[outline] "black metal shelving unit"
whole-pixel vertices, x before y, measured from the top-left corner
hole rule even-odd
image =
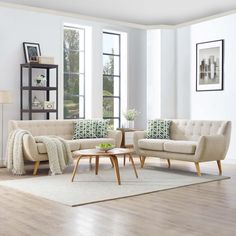
[[[21,91],[20,99],[21,109],[21,120],[23,120],[23,115],[24,113],[28,113],[28,119],[32,121],[32,114],[35,113],[42,113],[46,114],[46,119],[50,119],[50,113],[56,113],[56,119],[58,119],[58,65],[50,64],[25,63],[20,65],[21,67],[20,75]],[[55,91],[56,93],[55,109],[34,109],[32,106],[32,101],[33,97],[32,95],[33,91],[40,91],[46,93],[46,101],[50,101],[50,92]],[[33,70],[40,70],[45,70],[46,85],[44,86],[34,86],[32,82],[33,82],[32,73],[33,75]],[[52,78],[50,78],[50,70],[54,70],[56,71],[54,81],[55,86],[50,86],[50,83]],[[23,93],[24,91],[28,91],[28,99],[27,97],[28,103],[28,108],[25,108],[23,102],[24,102]],[[28,83],[25,87],[24,80],[24,75],[23,70],[25,69],[29,70],[28,71]]]

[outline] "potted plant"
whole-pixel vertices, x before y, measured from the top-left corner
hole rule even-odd
[[[123,114],[125,118],[127,121],[127,128],[129,128],[133,129],[134,127],[134,122],[135,118],[139,115],[139,112],[135,109],[129,109],[125,112],[123,112]]]

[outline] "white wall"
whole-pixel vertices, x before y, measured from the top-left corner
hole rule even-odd
[[[190,79],[191,75],[191,71],[190,69],[191,65],[190,54],[191,56],[190,47],[190,31],[189,26],[187,27],[180,28],[176,30],[176,117],[181,119],[182,118],[189,119],[191,115],[190,112],[190,105],[191,101],[190,92],[190,87],[191,81]]]
[[[176,116],[176,34],[175,30],[171,29],[165,29],[161,30],[161,118],[175,118]]]
[[[91,44],[92,51],[88,52],[88,57],[91,64],[91,70],[86,82],[87,84],[86,112],[87,118],[102,117],[102,33],[103,29],[110,29],[128,33],[128,44],[130,48],[128,52],[128,68],[127,72],[128,84],[128,107],[134,107],[141,112],[141,114],[136,124],[141,127],[145,124],[146,112],[146,39],[146,31],[103,23],[88,21],[76,18],[72,18],[25,10],[4,7],[0,7],[0,65],[0,90],[11,90],[13,94],[13,104],[7,105],[7,109],[5,113],[5,124],[11,119],[20,119],[20,64],[25,62],[23,51],[22,42],[36,42],[40,43],[42,54],[46,56],[53,56],[60,69],[59,77],[60,83],[60,114],[62,114],[63,88],[62,64],[63,62],[63,23],[77,24],[81,26],[86,26],[91,28],[92,39]],[[7,131],[6,125],[4,128],[4,146],[6,145]]]
[[[153,29],[147,31],[147,119],[162,118],[176,118],[176,34],[175,30],[169,29]]]
[[[236,14],[231,15],[208,21],[193,25],[189,27],[178,29],[178,53],[180,58],[182,57],[178,64],[178,105],[178,111],[181,116],[188,118],[190,112],[190,119],[231,120],[232,122],[232,129],[231,144],[229,150],[227,159],[236,160],[236,147],[234,144],[236,141],[236,109],[234,109],[234,102],[236,99],[236,68],[235,64],[236,46]],[[196,43],[214,40],[225,39],[224,56],[224,91],[195,92],[196,70]],[[181,90],[182,86],[184,95],[181,94]],[[180,56],[181,52],[183,52],[185,56]],[[188,88],[190,92],[188,95]]]
[[[142,129],[146,128],[146,119],[147,115],[146,110],[146,96],[147,98],[146,89],[147,84],[146,81],[146,31],[142,31],[140,34],[140,30],[134,30],[132,34],[129,34],[128,41],[128,72],[129,70],[128,77],[128,103],[127,108],[136,108],[140,113],[135,122],[135,128]]]
[[[160,117],[161,117],[161,30],[157,29],[153,29],[155,30],[148,30],[147,33],[147,119],[154,119]]]

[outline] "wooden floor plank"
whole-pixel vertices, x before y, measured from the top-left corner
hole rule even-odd
[[[236,235],[236,170],[236,165],[230,164],[226,164],[222,163],[223,174],[231,177],[231,179],[190,186],[154,193],[133,197],[87,205],[72,208],[58,203],[36,197],[5,187],[0,187],[0,235],[12,236],[19,235],[39,235],[94,236],[113,236],[120,235],[124,236],[141,235],[149,236],[156,235],[181,235],[196,236],[205,235],[209,236],[232,235]],[[22,177],[9,174],[6,169],[0,169],[0,180],[24,178],[32,177],[32,166],[28,166],[28,175]],[[172,169],[180,169],[188,171],[195,171],[195,166],[191,163],[187,163],[172,161]],[[207,173],[218,174],[217,168],[214,162],[211,163],[201,164],[201,173]],[[166,162],[153,159],[147,158],[145,166],[152,165],[157,165],[167,169]],[[46,164],[40,168],[38,176],[43,176],[48,174],[48,168]],[[89,164],[83,163],[80,170],[89,171]],[[110,162],[104,163],[101,164],[101,171],[104,165],[110,165]]]

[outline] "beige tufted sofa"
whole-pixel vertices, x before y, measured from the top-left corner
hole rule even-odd
[[[24,156],[25,160],[27,160],[35,162],[34,175],[36,174],[40,163],[40,161],[48,160],[48,157],[46,147],[43,143],[36,143],[33,137],[35,136],[48,135],[55,135],[66,139],[70,147],[72,152],[81,149],[88,149],[93,148],[97,145],[102,142],[108,142],[113,144],[117,147],[120,147],[121,143],[122,135],[121,131],[117,131],[111,130],[108,131],[108,137],[104,138],[82,139],[72,140],[74,128],[74,120],[36,120],[24,121],[11,120],[9,123],[9,133],[16,129],[21,129],[29,131],[31,135],[23,135],[23,148]]]
[[[217,161],[219,170],[219,174],[222,174],[221,162],[225,157],[229,147],[231,131],[231,121],[214,121],[192,120],[180,120],[176,119],[172,121],[170,129],[170,140],[164,139],[146,139],[146,131],[136,131],[134,134],[134,150],[140,155],[141,161],[141,165],[143,168],[146,157],[156,157],[164,159],[167,159],[170,168],[170,159],[194,162],[196,167],[197,173],[199,176],[201,175],[199,163],[202,162],[213,161]]]

